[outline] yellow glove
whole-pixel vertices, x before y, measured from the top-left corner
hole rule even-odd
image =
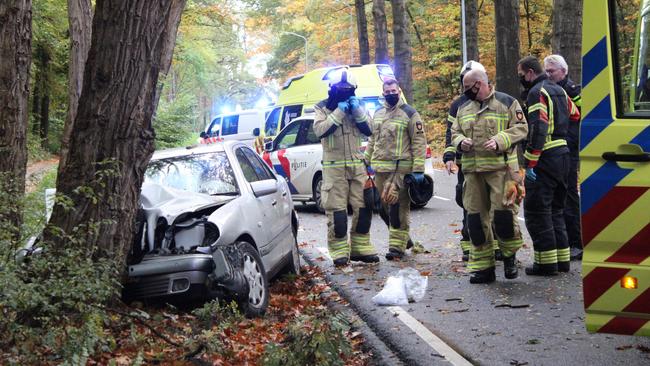
[[[389,205],[392,205],[398,202],[399,198],[399,193],[397,187],[394,183],[386,183],[382,192],[381,196],[381,200],[385,203]]]

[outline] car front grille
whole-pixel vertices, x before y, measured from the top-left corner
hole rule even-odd
[[[124,290],[124,296],[131,299],[144,298],[150,298],[168,295],[170,278],[141,278],[138,282],[127,284]]]

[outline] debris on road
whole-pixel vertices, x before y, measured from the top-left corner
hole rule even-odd
[[[421,275],[419,271],[413,268],[405,268],[398,271],[397,274],[389,276],[383,289],[371,299],[376,305],[406,305],[410,302],[416,302],[422,300],[425,294],[428,283],[428,277]]]

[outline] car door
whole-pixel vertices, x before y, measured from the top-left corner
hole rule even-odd
[[[290,164],[292,182],[297,191],[303,194],[312,195],[313,178],[315,173],[321,165],[322,157],[322,149],[320,141],[313,130],[313,119],[299,121],[301,125],[296,145],[287,149],[287,154]]]
[[[301,126],[299,122],[289,124],[278,136],[273,142],[273,150],[269,152],[264,152],[264,159],[278,174],[286,179],[292,194],[300,194],[300,191],[294,186],[291,167],[292,155],[292,148],[297,144]]]

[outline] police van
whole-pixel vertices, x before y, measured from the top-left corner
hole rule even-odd
[[[314,114],[308,113],[291,121],[278,135],[274,140],[266,143],[264,152],[262,156],[264,161],[280,175],[286,177],[293,200],[305,203],[314,202],[320,212],[325,212],[321,205],[322,165],[322,146],[320,140],[313,130]],[[430,149],[427,145],[427,152],[425,164],[425,174],[433,180],[433,168]],[[426,206],[426,204],[411,205],[416,208]]]
[[[355,93],[362,101],[366,109],[372,115],[381,105],[379,100],[382,94],[383,82],[388,79],[395,79],[393,71],[389,65],[379,64],[370,64],[368,65],[345,65],[315,69],[304,74],[290,78],[283,86],[275,105],[268,115],[263,131],[266,138],[275,136],[290,122],[303,114],[308,110],[313,109],[314,105],[328,97],[329,80],[335,74],[347,70],[354,75],[358,83]]]
[[[204,130],[200,135],[200,143],[203,139],[210,138],[220,140],[236,140],[245,142],[252,146],[256,136],[255,132],[263,128],[266,117],[269,113],[269,108],[265,109],[255,109],[245,110],[219,115],[214,118],[211,122],[207,124]]]
[[[587,331],[644,336],[650,336],[650,72],[650,0],[630,1],[601,0],[584,1],[583,14],[582,69],[582,114],[580,148],[580,165],[582,232],[584,250],[582,274]]]

